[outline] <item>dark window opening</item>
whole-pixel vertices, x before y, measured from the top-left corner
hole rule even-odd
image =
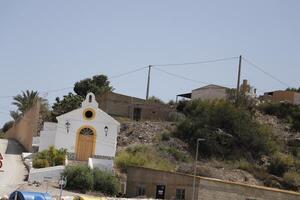
[[[92,129],[88,128],[83,128],[80,130],[80,134],[83,135],[94,135],[94,131]]]
[[[140,108],[134,108],[133,113],[133,120],[138,121],[142,120],[141,119],[141,115],[142,109]]]
[[[156,199],[165,199],[165,185],[157,185],[156,188]]]
[[[145,187],[143,186],[138,186],[137,189],[137,196],[145,196],[146,192],[145,194]]]
[[[92,95],[89,95],[89,103],[93,102],[92,101]]]
[[[85,117],[89,119],[93,117],[93,112],[89,110],[85,112]]]
[[[185,189],[176,189],[176,200],[184,200],[185,198]]]

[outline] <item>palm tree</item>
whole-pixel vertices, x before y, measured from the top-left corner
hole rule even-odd
[[[26,92],[22,91],[22,94],[19,94],[14,97],[13,98],[14,102],[12,104],[16,106],[17,106],[19,112],[20,110],[21,114],[23,114],[33,106],[38,100],[42,100],[43,101],[38,95],[38,92],[36,91],[31,91],[27,90],[25,91]]]

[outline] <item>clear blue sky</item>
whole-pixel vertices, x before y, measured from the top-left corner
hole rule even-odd
[[[70,87],[78,80],[86,78],[96,74],[104,74],[112,76],[151,64],[178,63],[236,56],[241,54],[289,85],[296,87],[300,86],[299,76],[300,72],[300,1],[294,0],[284,1],[280,0],[218,1],[178,1],[174,0],[130,1],[99,1],[53,0],[49,1],[31,0],[24,1],[2,0],[0,4],[0,72],[1,96],[10,96],[18,94],[22,90],[30,89],[41,91]],[[238,61],[233,60],[224,62],[189,66],[161,68],[167,71],[201,81],[223,85],[235,86]],[[179,79],[153,69],[150,94],[166,100],[174,99],[176,94],[190,91],[191,89],[202,86],[202,84]],[[112,84],[118,92],[139,97],[145,97],[146,81],[146,69],[133,74],[112,80]],[[242,78],[248,78],[251,84],[261,91],[283,89],[285,86],[271,79],[243,61]],[[0,125],[9,120],[8,110],[15,109],[11,104],[12,98],[0,98]],[[55,93],[49,93],[47,97],[52,103],[56,96],[61,96],[69,91],[68,90]]]

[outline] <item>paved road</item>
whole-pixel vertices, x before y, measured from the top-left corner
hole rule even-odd
[[[25,183],[24,180],[28,174],[28,173],[21,159],[21,154],[23,150],[21,146],[16,142],[12,140],[2,139],[0,139],[0,151],[4,159],[3,161],[3,165],[0,172],[0,197],[6,194],[8,194],[14,190],[18,188],[23,184]]]

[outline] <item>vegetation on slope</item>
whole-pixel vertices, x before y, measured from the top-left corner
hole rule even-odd
[[[281,119],[285,120],[286,122],[290,124],[291,129],[294,131],[300,131],[300,107],[297,105],[290,104],[288,103],[267,103],[260,105],[259,108],[263,113],[276,116]]]
[[[250,159],[254,159],[258,158],[262,155],[269,155],[276,151],[279,147],[276,142],[276,141],[268,127],[261,125],[255,121],[249,111],[243,108],[237,108],[232,103],[224,101],[216,101],[212,102],[200,101],[192,101],[187,103],[183,111],[186,117],[183,121],[179,122],[177,129],[174,135],[189,144],[192,150],[196,148],[196,142],[198,138],[202,138],[207,141],[201,143],[199,150],[203,157],[217,157],[233,159],[245,158]]]
[[[196,148],[196,142],[198,138],[203,138],[206,140],[199,145],[200,156],[208,158],[217,158],[227,160],[231,160],[237,168],[242,169],[249,172],[268,186],[277,187],[296,190],[300,190],[300,170],[299,166],[300,160],[299,148],[290,150],[284,143],[274,136],[271,129],[266,125],[257,122],[254,115],[253,110],[249,111],[246,106],[236,107],[231,103],[226,101],[190,101],[180,107],[186,118],[178,122],[177,129],[174,133],[175,136],[188,143],[192,153]],[[281,104],[283,105],[264,105],[260,107],[265,113],[272,114],[285,119],[289,119],[294,130],[297,128],[299,107],[291,105]],[[264,156],[266,160],[262,159]]]
[[[115,163],[118,168],[124,171],[126,171],[129,166],[134,166],[145,167],[155,169],[165,170],[170,171],[174,171],[175,167],[175,166],[168,161],[169,160],[164,159],[154,147],[145,145],[132,145],[119,152],[118,153],[115,160]]]

